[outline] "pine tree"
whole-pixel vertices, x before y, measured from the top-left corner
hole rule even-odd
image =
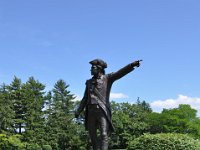
[[[51,145],[59,145],[59,149],[80,149],[81,145],[83,145],[83,143],[80,138],[80,134],[82,134],[83,128],[79,127],[78,126],[73,120],[74,116],[73,110],[74,108],[74,101],[73,103],[74,95],[68,90],[69,84],[68,86],[64,80],[58,80],[55,85],[52,91],[52,95],[50,92],[48,95],[48,107],[47,111],[49,114],[45,116],[48,116],[47,121],[47,129],[49,132],[49,136],[50,134],[48,141],[51,141]],[[79,134],[79,135],[76,134],[80,133]]]
[[[7,85],[9,95],[9,99],[11,100],[13,107],[14,115],[15,113],[13,128],[14,126],[15,133],[19,133],[20,134],[22,133],[22,129],[24,126],[25,120],[24,120],[25,118],[24,117],[25,113],[24,102],[22,88],[22,84],[20,79],[15,76],[12,82],[8,87]]]
[[[9,98],[9,93],[7,89],[6,90],[6,86],[7,85],[3,84],[0,89],[0,133],[4,131],[9,132],[13,132],[13,126],[14,112],[12,108],[13,108],[11,100]]]
[[[25,141],[30,142],[32,142],[40,144],[40,145],[44,143],[43,136],[45,134],[44,130],[44,126],[45,126],[43,110],[42,110],[44,107],[44,91],[43,91],[45,87],[43,84],[38,81],[37,81],[32,77],[31,76],[25,84],[23,84],[22,88],[24,95],[25,106],[26,110],[25,115],[25,130],[24,137]]]

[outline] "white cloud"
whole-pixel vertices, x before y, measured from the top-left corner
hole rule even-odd
[[[110,95],[110,99],[117,99],[124,98],[128,98],[130,97],[122,93],[111,93]]]
[[[72,101],[78,101],[82,100],[82,97],[79,95],[75,94],[74,97],[75,95],[75,99]]]
[[[193,108],[197,110],[199,110],[200,108],[200,98],[194,97],[190,97],[182,95],[177,95],[179,96],[175,99],[171,99],[161,100],[154,101],[151,103],[150,104],[153,110],[157,112],[161,112],[163,109],[164,108],[168,109],[172,108],[176,108],[180,105],[178,104],[188,104]]]

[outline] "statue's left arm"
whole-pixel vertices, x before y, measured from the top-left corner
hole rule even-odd
[[[75,112],[75,118],[78,118],[80,114],[83,110],[87,104],[87,100],[88,98],[87,93],[88,93],[87,89],[87,85],[86,84],[85,93],[84,91],[84,96],[81,101],[76,111]]]
[[[109,79],[114,82],[114,81],[119,79],[129,73],[135,69],[135,67],[139,67],[140,65],[140,61],[142,60],[137,60],[139,61],[135,61],[127,65],[116,72],[109,74]]]

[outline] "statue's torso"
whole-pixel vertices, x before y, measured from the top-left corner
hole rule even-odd
[[[88,104],[98,104],[103,101],[105,104],[109,103],[109,98],[111,86],[112,85],[109,81],[109,77],[108,79],[107,75],[103,75],[99,78],[96,78],[98,79],[93,78],[87,81],[88,95]]]

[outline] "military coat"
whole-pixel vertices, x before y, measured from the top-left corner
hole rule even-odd
[[[134,70],[134,67],[130,64],[127,65],[116,72],[110,73],[111,74],[101,75],[98,79],[92,78],[86,81],[86,86],[84,95],[83,99],[82,99],[78,109],[77,108],[77,112],[81,113],[83,109],[86,108],[85,115],[85,123],[86,131],[88,128],[87,122],[88,114],[88,105],[93,104],[98,104],[103,111],[103,112],[105,115],[109,124],[109,127],[110,131],[113,131],[114,129],[112,122],[112,117],[110,104],[109,100],[111,88],[113,83],[117,80],[124,76],[133,70]]]

